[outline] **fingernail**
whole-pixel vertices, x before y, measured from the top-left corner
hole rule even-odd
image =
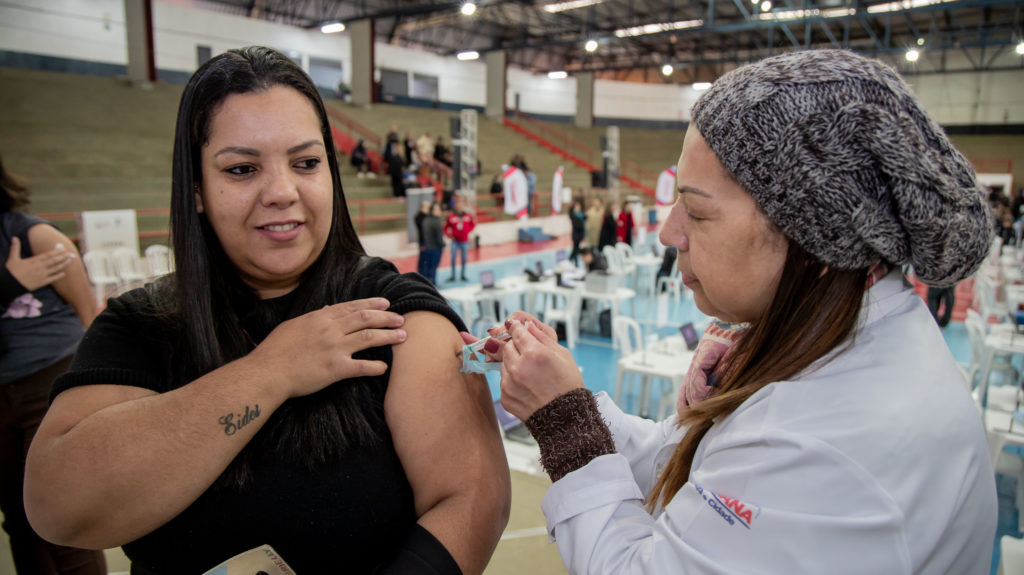
[[[489,353],[494,353],[499,349],[499,345],[496,341],[492,339],[488,339],[484,345],[484,350]]]
[[[55,246],[56,249],[61,249],[61,250],[65,249],[62,243],[57,243]]]
[[[399,339],[404,340],[407,336],[407,332],[403,331],[405,330],[397,329],[399,330],[395,330],[399,338]]]
[[[507,330],[512,328],[512,320],[510,319],[505,321],[505,327]]]

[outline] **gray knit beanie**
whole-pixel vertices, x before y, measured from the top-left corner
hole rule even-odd
[[[953,147],[941,128],[931,120],[896,71],[881,63],[840,49],[796,52],[766,59],[737,69],[720,78],[694,105],[691,120],[724,166],[755,199],[770,219],[793,241],[826,264],[841,269],[866,268],[881,260],[894,264],[912,264],[918,278],[931,286],[948,286],[974,273],[989,250],[994,232],[994,220],[985,195],[976,182],[972,165]]]

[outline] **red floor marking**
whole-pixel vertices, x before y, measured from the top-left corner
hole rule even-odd
[[[557,237],[551,240],[530,243],[510,242],[501,244],[489,245],[469,249],[467,261],[471,263],[486,261],[552,249],[572,249],[571,237],[567,234],[563,237]],[[402,273],[416,272],[418,256],[414,255],[390,259]],[[450,250],[446,247],[439,269],[447,269],[450,265]]]

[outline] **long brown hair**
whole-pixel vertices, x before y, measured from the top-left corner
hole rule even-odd
[[[693,405],[680,414],[680,426],[690,426],[647,498],[651,510],[659,503],[667,504],[687,481],[698,446],[715,421],[727,416],[760,389],[773,382],[783,381],[799,374],[837,347],[849,343],[856,328],[867,277],[867,270],[831,270],[793,242],[789,242],[786,259],[775,295],[762,316],[737,343],[725,366],[723,379],[717,393],[702,402]]]
[[[18,211],[22,210],[29,205],[29,198],[28,187],[23,181],[6,171],[0,157],[0,193],[0,212],[14,211]]]

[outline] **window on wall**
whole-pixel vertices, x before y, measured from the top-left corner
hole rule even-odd
[[[197,63],[197,67],[201,66],[212,58],[212,50],[210,46],[202,45],[197,45],[196,48]]]
[[[342,91],[340,89],[343,78],[343,65],[341,61],[337,60],[321,58],[311,56],[309,59],[309,74],[315,85],[323,92],[330,94],[335,94]]]
[[[413,80],[410,92],[410,96],[414,98],[436,101],[438,100],[438,77],[419,74],[413,74]]]
[[[380,82],[382,98],[386,100],[388,96],[410,97],[408,73],[404,71],[390,70],[381,68],[380,71]]]

